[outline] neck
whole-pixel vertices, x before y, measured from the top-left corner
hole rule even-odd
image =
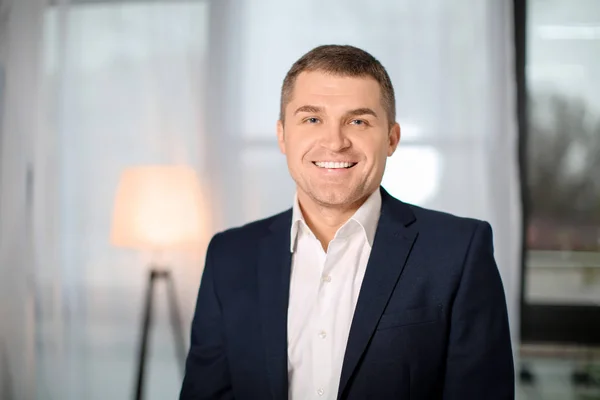
[[[368,196],[348,205],[342,205],[333,207],[317,203],[304,194],[298,193],[298,200],[301,211],[305,221],[308,226],[320,242],[324,250],[326,251],[329,243],[333,238],[338,229],[351,218],[358,209],[366,200]]]

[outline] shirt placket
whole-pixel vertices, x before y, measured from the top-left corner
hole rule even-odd
[[[320,399],[326,399],[335,398],[332,393],[337,389],[331,387],[332,358],[334,353],[333,333],[331,324],[332,319],[330,313],[331,307],[331,295],[330,280],[325,279],[330,272],[333,259],[330,254],[333,242],[329,246],[327,255],[320,247],[318,252],[319,268],[319,281],[315,282],[318,286],[317,304],[314,317],[315,322],[312,334],[313,351],[314,357],[314,368],[315,398]]]

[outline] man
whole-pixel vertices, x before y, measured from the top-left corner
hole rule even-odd
[[[392,197],[380,186],[387,158],[393,154],[400,140],[400,127],[395,121],[395,100],[393,87],[383,66],[371,55],[352,46],[319,46],[296,61],[283,82],[277,138],[297,188],[293,208],[278,215],[215,235],[208,248],[205,268],[199,291],[181,399],[292,400],[323,399],[412,399],[501,400],[514,398],[514,373],[506,304],[501,280],[494,260],[491,227],[485,222],[457,217],[406,204]]]

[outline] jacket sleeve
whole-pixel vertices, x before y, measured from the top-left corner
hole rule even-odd
[[[215,235],[210,242],[207,252],[205,266],[198,294],[194,317],[192,322],[190,347],[186,362],[184,378],[180,394],[180,400],[218,400],[233,399],[232,387],[226,354],[226,348],[221,305],[215,287],[215,270],[219,268],[216,248],[219,235]]]
[[[489,400],[513,400],[515,395],[514,368],[506,301],[503,286],[493,254],[492,230],[488,222],[480,222],[474,233],[466,256],[461,279],[452,308],[450,322],[450,330],[443,396],[444,400],[484,399]]]

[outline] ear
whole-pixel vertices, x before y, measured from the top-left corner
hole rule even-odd
[[[282,121],[278,119],[277,124],[277,135],[278,145],[280,150],[282,154],[286,154],[285,148],[284,133],[284,126]]]
[[[390,130],[388,137],[388,157],[391,157],[394,153],[399,143],[401,136],[401,129],[398,123],[395,123]]]

